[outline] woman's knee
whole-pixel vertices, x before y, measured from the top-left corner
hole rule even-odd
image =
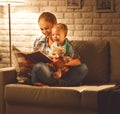
[[[79,68],[80,68],[80,71],[88,73],[86,72],[88,72],[88,68],[86,64],[81,64]]]
[[[44,64],[40,62],[40,63],[35,64],[32,70],[32,82],[34,83],[38,81],[39,81],[39,79],[42,75],[42,68]]]
[[[86,64],[81,64],[80,67],[80,71],[83,77],[84,79],[85,77],[86,76],[88,72],[88,68]]]
[[[44,64],[41,62],[36,64],[35,64],[33,68],[33,70],[37,70],[41,69]]]

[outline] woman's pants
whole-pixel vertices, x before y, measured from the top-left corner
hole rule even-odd
[[[87,74],[88,73],[88,69],[86,65],[84,64],[80,64],[79,66],[71,67],[68,72],[64,73],[66,74],[61,77],[63,78],[58,79],[54,79],[52,75],[53,75],[54,71],[48,66],[48,64],[40,62],[41,63],[37,63],[33,68],[32,73],[32,82],[33,84],[37,82],[41,82],[48,85],[53,85],[58,84],[60,86],[76,86],[80,85],[80,84]]]

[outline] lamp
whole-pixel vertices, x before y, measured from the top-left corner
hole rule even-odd
[[[12,67],[12,53],[11,46],[12,48],[11,41],[11,8],[10,10],[11,7],[9,6],[14,5],[22,5],[24,3],[23,0],[0,0],[0,5],[7,5],[8,7],[8,13],[9,27],[9,44],[10,58],[10,67]]]

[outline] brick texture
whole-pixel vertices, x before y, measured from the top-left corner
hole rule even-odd
[[[68,35],[67,37],[71,40],[84,40],[99,39],[120,38],[120,0],[115,0],[114,2],[115,10],[114,12],[106,13],[100,13],[96,12],[96,0],[82,0],[82,7],[80,8],[75,9],[71,8],[67,8],[66,4],[66,0],[25,0],[25,3],[21,6],[12,6],[11,9],[11,26],[12,32],[11,30],[12,38],[12,44],[23,50],[30,51],[32,50],[32,47],[34,39],[40,34],[41,34],[38,24],[37,25],[37,20],[39,16],[42,12],[47,11],[51,12],[55,14],[58,20],[58,22],[62,22],[68,25],[69,31],[68,30]],[[0,54],[1,52],[3,56],[3,60],[0,63],[0,68],[9,66],[9,47],[8,26],[8,10],[7,6],[0,6]]]

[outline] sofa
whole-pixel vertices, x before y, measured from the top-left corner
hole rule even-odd
[[[117,84],[120,82],[120,52],[119,54],[120,46],[120,39],[118,38],[116,39],[109,39],[105,40],[101,39],[84,41],[75,41],[77,40],[71,41],[71,42],[80,55],[81,61],[87,64],[89,70],[87,75],[80,86],[72,87],[68,87],[46,86],[35,86],[27,84],[21,84],[17,83],[16,77],[17,77],[16,69],[15,67],[11,67],[5,68],[0,69],[0,114],[99,114],[98,108],[98,96],[99,92],[103,90],[108,88],[112,88]]]

